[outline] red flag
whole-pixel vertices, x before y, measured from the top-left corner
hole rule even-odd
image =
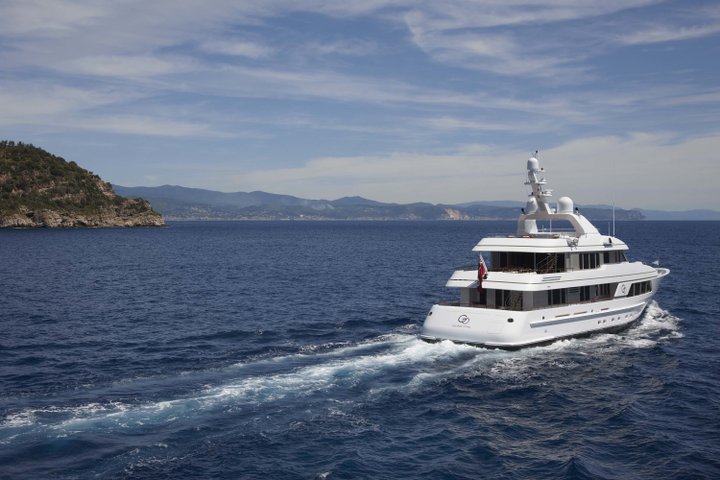
[[[477,288],[478,290],[482,290],[482,282],[486,272],[484,262],[480,260],[478,268],[478,284]]]

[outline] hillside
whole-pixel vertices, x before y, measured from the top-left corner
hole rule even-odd
[[[80,167],[74,162],[69,162],[32,145],[3,140],[0,144],[0,227],[96,227],[159,226],[164,224],[162,217],[145,200],[124,198],[114,193],[110,184],[103,181],[96,175]]]
[[[360,197],[345,197],[335,200],[310,200],[287,195],[281,195],[258,191],[226,193],[201,189],[167,185],[156,187],[126,187],[114,185],[115,191],[127,197],[141,197],[146,199],[167,218],[173,220],[342,220],[516,220],[519,214],[521,202],[476,202],[459,205],[450,205],[423,203],[401,204],[379,202]],[[612,217],[612,209],[592,208],[582,208],[583,214],[592,220],[606,220]],[[617,220],[640,220],[644,217],[639,211],[616,209]]]

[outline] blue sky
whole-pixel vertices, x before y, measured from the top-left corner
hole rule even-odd
[[[384,201],[449,203],[499,199],[522,200],[527,193],[522,183],[527,154],[538,149],[549,180],[558,195],[571,195],[578,204],[615,203],[625,207],[675,209],[720,208],[716,177],[720,169],[720,2],[692,1],[608,0],[602,2],[567,0],[413,1],[395,0],[139,1],[0,0],[0,137],[33,143],[90,169],[112,183],[129,186],[173,184],[227,191],[261,190],[318,199],[357,195]]]

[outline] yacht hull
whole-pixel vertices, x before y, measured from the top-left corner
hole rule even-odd
[[[652,281],[653,287],[651,292],[630,297],[621,297],[599,302],[584,303],[526,311],[518,311],[457,305],[437,304],[432,307],[424,322],[421,338],[427,341],[450,340],[456,342],[494,348],[515,349],[533,345],[550,343],[563,338],[585,336],[595,333],[623,330],[639,319],[657,289],[661,278],[669,272],[665,269],[658,269],[658,277]]]

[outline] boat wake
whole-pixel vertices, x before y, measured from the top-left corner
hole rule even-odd
[[[515,351],[492,350],[445,341],[431,344],[407,333],[384,335],[362,343],[326,348],[303,348],[299,353],[235,364],[226,368],[217,384],[199,386],[189,395],[158,401],[104,401],[100,400],[79,405],[67,405],[29,408],[5,414],[0,423],[0,444],[12,443],[27,438],[69,436],[87,431],[128,432],[177,424],[191,427],[198,417],[233,415],[248,415],[260,418],[266,409],[287,406],[310,405],[328,410],[344,403],[375,402],[381,396],[397,394],[411,395],[437,383],[481,375],[496,377],[510,377],[520,369],[532,369],[538,356],[561,367],[570,361],[562,354],[568,352],[576,356],[590,356],[614,350],[648,348],[681,336],[679,319],[652,302],[637,325],[619,334],[604,334],[582,339],[563,340],[552,344]]]

